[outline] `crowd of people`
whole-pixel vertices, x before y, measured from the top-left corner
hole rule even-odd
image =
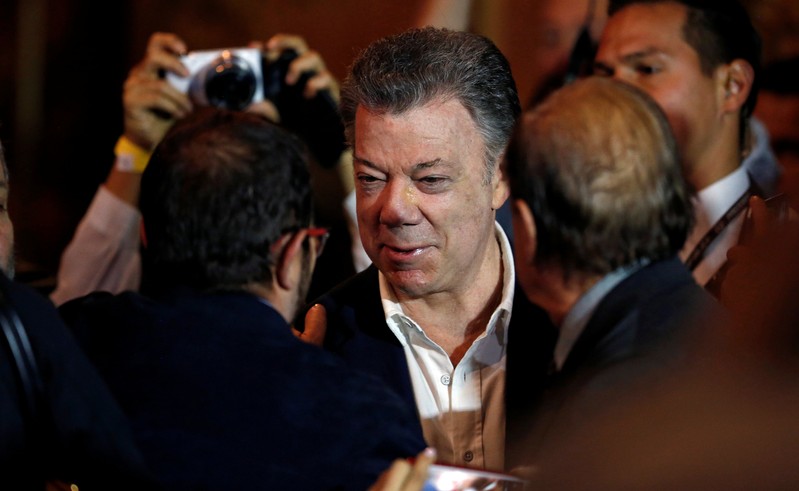
[[[757,112],[759,88],[783,95],[786,76],[761,67],[761,40],[745,8],[732,0],[612,0],[575,28],[570,56],[553,65],[531,101],[521,101],[508,61],[492,40],[467,29],[431,26],[433,16],[463,25],[468,2],[443,2],[415,27],[377,40],[357,54],[341,84],[327,71],[322,56],[297,35],[281,35],[253,44],[270,61],[291,49],[284,85],[297,88],[298,103],[288,106],[267,98],[241,110],[202,104],[163,77],[190,75],[180,56],[190,50],[176,33],[153,33],[142,61],[132,69],[124,85],[124,132],[115,146],[115,161],[61,259],[57,285],[48,299],[14,280],[13,228],[5,205],[0,210],[0,352],[0,467],[6,481],[25,489],[77,485],[81,489],[440,489],[430,473],[433,464],[516,476],[535,489],[700,489],[745,483],[779,489],[799,484],[790,456],[796,446],[796,307],[799,188],[791,144],[771,145],[767,112]],[[311,168],[321,165],[343,166],[354,178],[339,204],[352,222],[346,230],[331,230],[317,220]],[[308,107],[332,109],[341,120],[297,118],[298,104],[322,102]],[[324,259],[351,265],[320,281],[314,269]],[[349,251],[324,249],[333,233],[348,235]],[[1,152],[0,200],[7,201],[9,175]]]

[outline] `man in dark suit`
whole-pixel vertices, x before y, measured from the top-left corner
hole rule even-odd
[[[82,489],[155,489],[141,455],[135,445],[128,422],[107,388],[78,346],[51,303],[32,288],[14,281],[14,229],[7,208],[9,187],[8,170],[0,143],[0,474],[5,489],[44,489],[45,482],[77,484]]]
[[[342,87],[341,109],[353,155],[358,224],[362,243],[374,265],[318,300],[327,311],[327,331],[324,347],[344,357],[350,365],[380,376],[419,415],[426,442],[437,450],[441,462],[496,470],[503,469],[506,420],[518,398],[524,398],[545,372],[554,338],[543,312],[529,304],[516,286],[511,247],[506,235],[496,221],[496,212],[506,201],[508,190],[498,164],[521,106],[507,60],[490,40],[472,33],[426,28],[412,30],[376,41],[357,57]],[[526,357],[516,359],[524,368],[515,384],[505,380],[508,339],[526,350]]]
[[[138,445],[153,472],[170,489],[366,489],[394,459],[416,454],[424,445],[413,414],[375,378],[350,370],[329,353],[294,338],[288,323],[304,299],[325,231],[313,226],[306,148],[294,137],[255,114],[210,109],[197,111],[175,125],[156,149],[142,179],[140,206],[143,218],[143,294],[129,292],[114,296],[101,293],[71,301],[60,309],[131,421]]]
[[[540,456],[536,452],[558,436],[560,431],[603,409],[638,381],[648,381],[681,355],[679,338],[692,330],[701,317],[716,312],[718,304],[698,285],[677,255],[693,222],[690,193],[681,173],[674,139],[665,117],[651,98],[629,85],[594,76],[559,90],[536,109],[522,116],[507,151],[505,161],[506,175],[511,189],[517,275],[528,298],[546,310],[559,331],[546,391],[539,398],[530,400],[529,428],[519,427],[512,457],[515,464],[531,464]]]

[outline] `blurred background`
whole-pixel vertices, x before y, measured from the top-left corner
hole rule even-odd
[[[588,20],[593,38],[600,34],[606,1],[580,0],[474,0],[435,1],[423,0],[226,0],[135,0],[108,2],[85,0],[3,0],[0,5],[0,137],[5,147],[11,178],[10,209],[16,232],[19,279],[46,287],[54,278],[60,256],[99,184],[103,181],[113,161],[113,147],[122,130],[121,95],[126,72],[143,56],[149,34],[158,31],[175,32],[187,42],[191,50],[241,46],[252,40],[265,40],[279,32],[301,34],[312,48],[320,52],[332,73],[341,80],[353,55],[375,39],[427,21],[434,5],[468,5],[466,28],[490,36],[510,60],[523,103],[527,102],[555,68],[564,65],[581,28]],[[764,0],[748,2],[760,30],[766,34],[765,60],[799,54],[799,4],[794,0]]]

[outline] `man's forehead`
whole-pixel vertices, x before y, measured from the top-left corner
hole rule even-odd
[[[612,55],[620,58],[634,54],[646,52],[650,54],[657,52],[668,53],[680,48],[687,48],[692,49],[685,40],[683,31],[688,12],[683,5],[673,2],[647,4],[633,4],[622,9],[609,18],[600,40],[599,51],[599,56],[607,56]]]

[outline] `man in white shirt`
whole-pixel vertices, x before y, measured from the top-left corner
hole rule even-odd
[[[753,131],[748,122],[756,101],[758,72],[760,63],[760,39],[753,27],[745,10],[736,1],[623,0],[610,2],[608,21],[601,39],[595,63],[595,73],[615,78],[639,87],[654,98],[667,115],[679,146],[684,176],[696,192],[696,225],[680,254],[700,284],[715,292],[719,277],[714,278],[725,262],[727,250],[737,242],[750,195],[767,195],[774,191],[779,169],[770,151],[765,133]]]
[[[441,462],[497,470],[504,468],[506,413],[512,411],[516,400],[534,392],[539,379],[545,375],[555,335],[543,312],[529,304],[516,286],[510,244],[496,221],[496,211],[507,199],[508,188],[499,168],[500,159],[521,106],[507,61],[490,40],[472,33],[426,28],[411,30],[376,41],[357,57],[342,87],[341,107],[347,138],[353,150],[357,216],[361,242],[373,265],[318,300],[328,312],[324,347],[343,356],[351,365],[377,374],[417,410],[426,443],[436,448]],[[508,336],[525,354],[517,360],[525,366],[518,380],[505,382]]]

